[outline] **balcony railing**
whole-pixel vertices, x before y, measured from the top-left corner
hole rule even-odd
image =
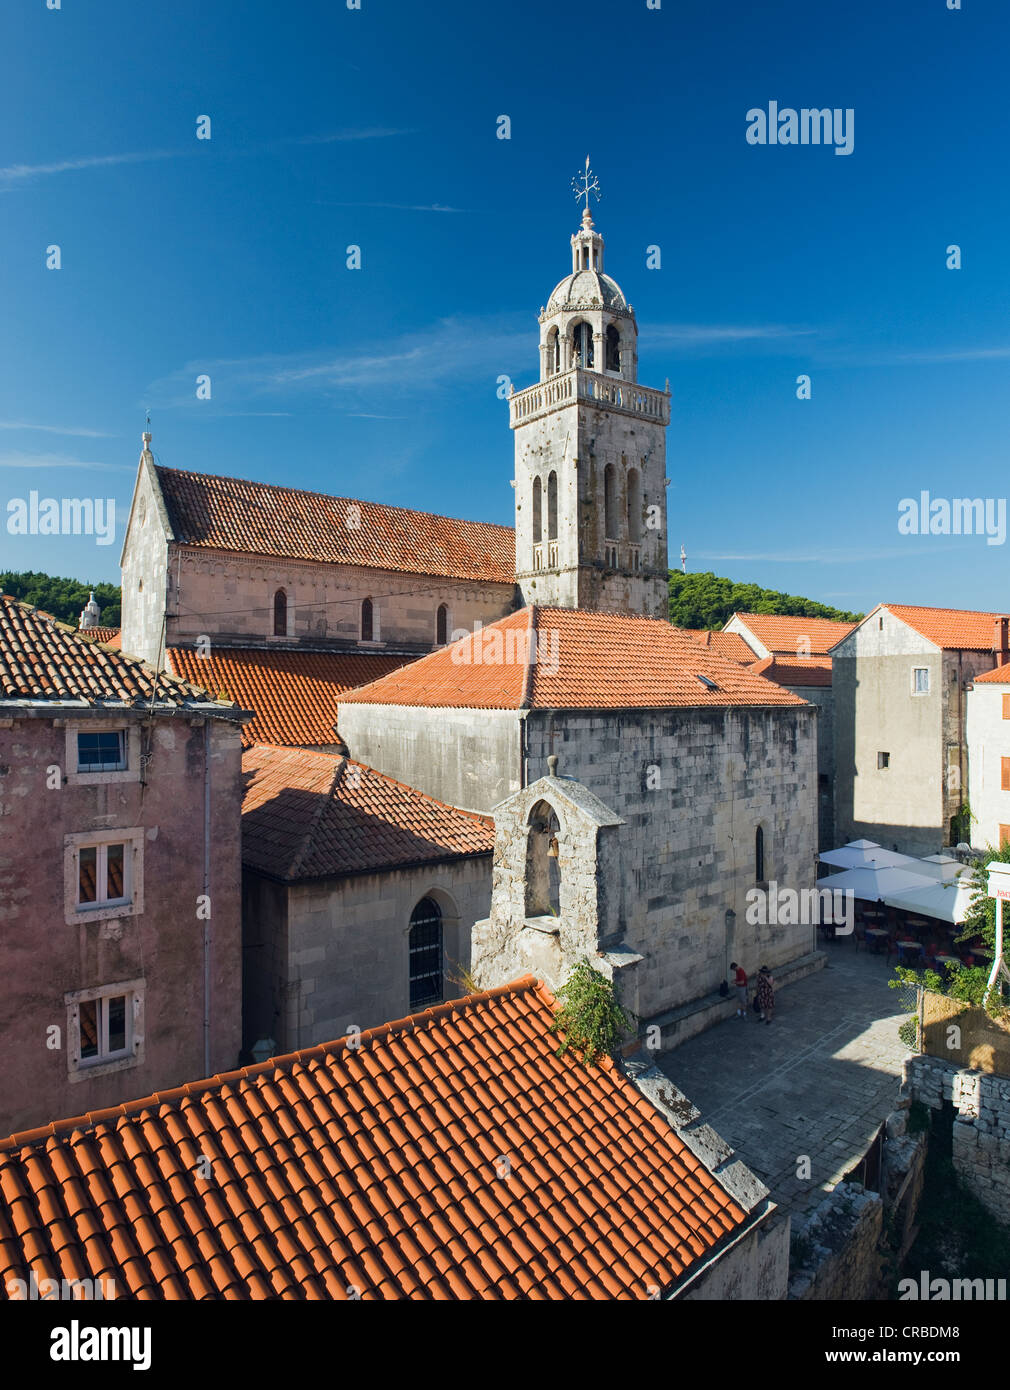
[[[510,427],[514,428],[558,408],[581,401],[596,403],[621,412],[653,420],[663,425],[669,424],[670,395],[620,378],[577,367],[554,375],[509,396]]]

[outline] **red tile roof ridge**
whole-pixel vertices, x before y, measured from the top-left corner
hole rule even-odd
[[[15,1133],[0,1140],[0,1164],[3,1155],[78,1131],[86,1131],[108,1122],[129,1119],[141,1113],[173,1105],[177,1102],[279,1069],[289,1071],[299,1064],[309,1063],[337,1051],[359,1052],[362,1046],[418,1031],[441,1019],[504,996],[535,992],[553,1011],[557,1002],[555,996],[543,980],[529,972],[512,981],[464,996],[349,1036],[277,1056],[227,1072],[196,1080],[111,1107],[60,1120],[34,1129]],[[614,1067],[613,1059],[605,1055],[596,1064],[608,1070]]]
[[[312,815],[303,835],[302,842],[291,862],[288,872],[292,878],[296,875],[306,857],[312,850],[315,833],[331,799],[334,794],[341,772],[339,758],[334,760],[325,794],[318,796]]]
[[[158,474],[171,473],[181,476],[219,481],[237,482],[253,487],[266,487],[278,492],[294,493],[303,496],[316,497],[331,501],[365,504],[413,516],[429,517],[437,520],[464,521],[482,526],[492,527],[513,534],[515,529],[504,524],[451,516],[444,513],[435,513],[362,498],[353,498],[331,493],[238,477],[232,474],[219,474],[172,468],[157,463],[156,468]]]

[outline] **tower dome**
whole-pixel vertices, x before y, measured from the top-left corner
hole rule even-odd
[[[612,277],[602,272],[604,244],[602,236],[595,231],[591,215],[587,208],[583,214],[582,227],[571,239],[573,258],[572,272],[559,282],[550,296],[545,312],[548,316],[560,312],[582,309],[602,308],[621,316],[631,316],[632,312],[620,287]]]
[[[587,199],[580,228],[571,238],[572,270],[555,287],[539,316],[541,328],[541,381],[575,366],[635,382],[637,370],[637,328],[633,310],[617,282],[604,272],[604,240],[594,226]]]

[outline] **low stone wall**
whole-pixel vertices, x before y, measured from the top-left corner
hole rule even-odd
[[[878,1194],[867,1191],[858,1184],[840,1183],[808,1216],[794,1222],[792,1240],[792,1264],[788,1295],[789,1299],[826,1301],[847,1300],[865,1301],[880,1298],[882,1258],[878,1248],[883,1228],[883,1202]]]
[[[952,1103],[956,1112],[953,1127],[953,1166],[966,1185],[998,1221],[1010,1222],[1010,1079],[963,1068],[933,1056],[913,1056],[906,1061],[902,1093],[910,1099],[919,1101],[934,1110],[941,1109],[945,1101]]]
[[[640,1026],[640,1033],[647,1036],[649,1028],[656,1027],[660,1029],[659,1051],[671,1050],[725,1019],[733,1017],[738,1007],[735,988],[731,986],[729,996],[723,997],[715,992],[700,999],[642,1020]],[[822,950],[810,953],[774,970],[777,998],[781,989],[824,967],[828,957]],[[753,999],[754,985],[753,980],[749,988],[749,997]]]
[[[925,1130],[910,1135],[907,1128],[910,1099],[899,1100],[899,1107],[887,1117],[881,1162],[880,1191],[889,1224],[894,1258],[899,1265],[911,1247],[918,1231],[916,1219],[925,1179],[925,1165],[928,1135]]]

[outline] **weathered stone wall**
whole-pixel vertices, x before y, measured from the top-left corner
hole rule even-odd
[[[370,651],[397,650],[427,652],[435,646],[437,609],[442,603],[448,607],[448,637],[456,628],[472,630],[477,622],[492,623],[513,609],[513,584],[481,584],[350,565],[324,564],[174,547],[170,547],[169,644],[192,641],[204,633],[234,642],[274,640],[274,594],[282,588],[287,596],[288,638]],[[361,642],[360,605],[364,597],[372,598],[374,641]]]
[[[156,481],[153,459],[145,452],[139,465],[130,518],[121,558],[121,650],[156,665],[162,656],[168,579],[168,522]]]
[[[710,1301],[727,1302],[781,1300],[785,1298],[789,1274],[789,1247],[790,1219],[776,1210],[768,1219],[755,1227],[741,1240],[722,1254],[682,1295],[682,1301]]]
[[[486,813],[520,787],[522,723],[515,711],[479,710],[362,705],[338,702],[337,717],[340,733],[349,750],[349,756],[449,804]]]
[[[935,1057],[913,1056],[906,1061],[903,1094],[936,1110],[946,1101],[952,1103],[956,1112],[953,1127],[953,1165],[959,1176],[993,1216],[1004,1222],[1010,1221],[1010,1079],[964,1069]]]
[[[789,1291],[789,1299],[825,1301],[866,1301],[880,1297],[882,1260],[878,1247],[883,1227],[883,1202],[878,1194],[867,1191],[857,1184],[841,1183],[808,1215],[794,1222],[792,1236],[792,1263]]]
[[[449,978],[470,966],[470,933],[475,920],[486,914],[490,900],[490,854],[442,864],[311,882],[283,888],[246,869],[244,939],[249,1001],[243,1032],[247,1049],[261,1036],[275,1039],[277,1054],[342,1037],[352,1025],[364,1030],[409,1015],[409,925],[411,912],[423,896],[433,897],[443,912],[444,998],[460,998],[465,987]]]
[[[198,916],[198,901],[204,893],[204,719],[159,716],[136,747],[150,754],[143,785],[136,770],[133,780],[75,781],[67,768],[67,721],[25,716],[0,724],[0,1025],[8,1059],[0,1080],[0,1134],[28,1128],[56,1119],[103,1108],[204,1076],[204,920]],[[241,1043],[240,817],[241,756],[239,727],[217,718],[210,720],[210,1072],[235,1068]],[[69,1027],[66,994],[143,981],[143,1047],[136,1058],[71,1071],[68,1055]],[[68,860],[68,836],[134,830],[134,902],[121,908],[77,910],[72,857]],[[104,710],[100,725],[142,726],[143,712]],[[47,1046],[48,1030],[55,1025],[61,1032],[58,1046]],[[66,779],[56,788],[48,786],[52,766]],[[72,711],[83,730],[91,711]]]
[[[775,880],[781,889],[813,886],[817,845],[815,713],[809,709],[720,709],[590,712],[531,712],[526,724],[530,780],[546,771],[546,757],[553,751],[560,755],[559,772],[584,784],[625,821],[618,834],[623,865],[623,920],[617,926],[628,947],[646,958],[638,971],[640,1007],[645,1018],[710,993],[727,976],[729,961],[736,958],[751,975],[765,962],[773,969],[812,950],[812,926],[749,923],[747,893],[755,887],[755,832],[759,825],[764,829],[765,880]],[[736,913],[727,926],[727,909]]]
[[[834,714],[833,693],[831,687],[807,687],[795,685],[787,687],[795,694],[817,708],[818,836],[818,847],[823,850],[835,847],[834,830]]]

